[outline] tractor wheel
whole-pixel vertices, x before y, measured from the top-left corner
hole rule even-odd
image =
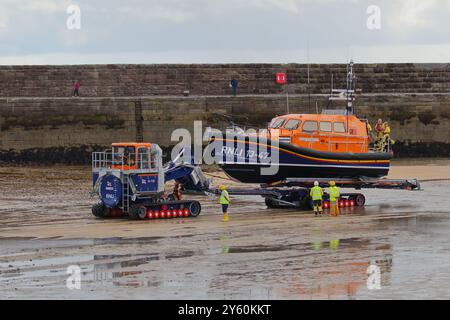
[[[201,204],[199,202],[195,201],[191,203],[188,206],[189,211],[192,217],[196,217],[200,214],[201,210]]]
[[[104,204],[102,203],[97,203],[92,206],[92,213],[95,217],[102,218],[106,218],[108,215],[108,210]]]
[[[138,204],[134,204],[130,207],[129,212],[129,217],[136,220],[138,219],[142,220],[146,219],[147,215],[147,211],[145,206],[143,205]]]
[[[361,207],[365,205],[366,200],[364,195],[362,194],[357,194],[355,198],[355,202],[356,206],[360,206]]]

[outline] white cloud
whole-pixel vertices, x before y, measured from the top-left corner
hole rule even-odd
[[[52,14],[55,13],[64,11],[71,2],[70,0],[15,0],[10,2],[15,8],[20,10]]]
[[[61,37],[63,42],[65,46],[70,47],[78,47],[85,46],[89,43],[87,34],[82,30],[84,29],[78,30],[73,30],[63,29],[61,33]]]
[[[41,65],[50,64],[54,65],[75,64],[151,64],[178,63],[182,64],[197,63],[307,63],[307,50],[204,50],[200,51],[192,50],[172,50],[151,53],[143,52],[90,53],[53,53],[10,56],[0,56],[0,65]],[[450,52],[450,44],[446,45],[394,45],[354,46],[350,48],[351,56],[347,47],[335,47],[328,50],[310,49],[310,63],[345,63],[352,59],[357,63],[448,63],[448,52]],[[329,51],[333,53],[331,57]]]
[[[186,21],[191,19],[195,17],[195,13],[187,10],[181,10],[178,8],[174,8],[172,9],[168,7],[158,6],[151,7],[146,10],[145,9],[128,6],[123,6],[116,9],[118,13],[125,16],[125,18],[129,18],[130,15],[142,19],[160,19],[178,23]]]
[[[443,4],[441,0],[398,0],[392,2],[393,8],[387,12],[390,16],[389,25],[399,31],[408,32],[415,28],[431,27],[440,21],[435,21],[430,14],[432,14],[433,9],[439,10],[440,5]]]
[[[0,33],[1,33],[7,30],[9,20],[7,12],[5,10],[1,10],[3,11],[0,11]]]
[[[2,7],[0,14],[0,55],[2,63],[27,63],[32,60],[38,63],[91,63],[216,62],[301,62],[306,60],[307,55],[304,49],[309,45],[311,61],[324,62],[345,62],[353,54],[355,59],[362,61],[400,60],[401,56],[395,51],[401,52],[405,61],[442,61],[448,48],[448,31],[450,27],[450,0],[234,0],[75,0],[0,0]],[[82,30],[68,31],[65,24],[67,18],[66,9],[70,3],[77,3],[82,11]],[[366,9],[371,3],[381,7],[382,30],[370,33],[366,27]],[[122,52],[126,50],[140,52]]]

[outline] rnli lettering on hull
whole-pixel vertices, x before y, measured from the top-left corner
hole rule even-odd
[[[244,148],[240,148],[230,147],[224,146],[221,151],[221,155],[224,156],[242,158],[248,159],[250,161],[265,160],[269,158],[271,153],[267,152],[257,152],[254,150],[247,150],[246,152]]]
[[[244,149],[239,149],[237,148],[224,146],[222,149],[222,155],[229,156],[233,156],[242,157],[244,152]]]

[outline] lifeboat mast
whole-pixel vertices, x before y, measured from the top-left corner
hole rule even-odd
[[[354,103],[356,99],[355,93],[356,91],[356,76],[353,70],[354,64],[353,60],[351,60],[347,66],[347,70],[346,89],[334,89],[332,84],[331,93],[329,98],[329,102],[336,101],[346,101],[346,107],[345,114],[347,117],[347,124],[346,129],[348,132],[348,116],[354,114]],[[331,113],[335,114],[338,112],[334,111],[326,110],[325,113]]]

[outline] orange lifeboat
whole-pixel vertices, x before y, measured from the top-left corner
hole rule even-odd
[[[376,152],[369,149],[369,137],[368,122],[360,119],[354,114],[353,105],[355,98],[353,84],[354,75],[352,63],[349,67],[348,80],[348,89],[340,90],[333,90],[329,100],[347,100],[347,108],[343,110],[326,110],[320,114],[289,114],[275,117],[263,133],[255,134],[240,134],[212,137],[210,143],[215,151],[215,157],[222,169],[230,176],[239,181],[247,183],[272,183],[290,178],[341,178],[378,179],[387,175],[390,167],[390,161],[393,156],[392,152]]]

